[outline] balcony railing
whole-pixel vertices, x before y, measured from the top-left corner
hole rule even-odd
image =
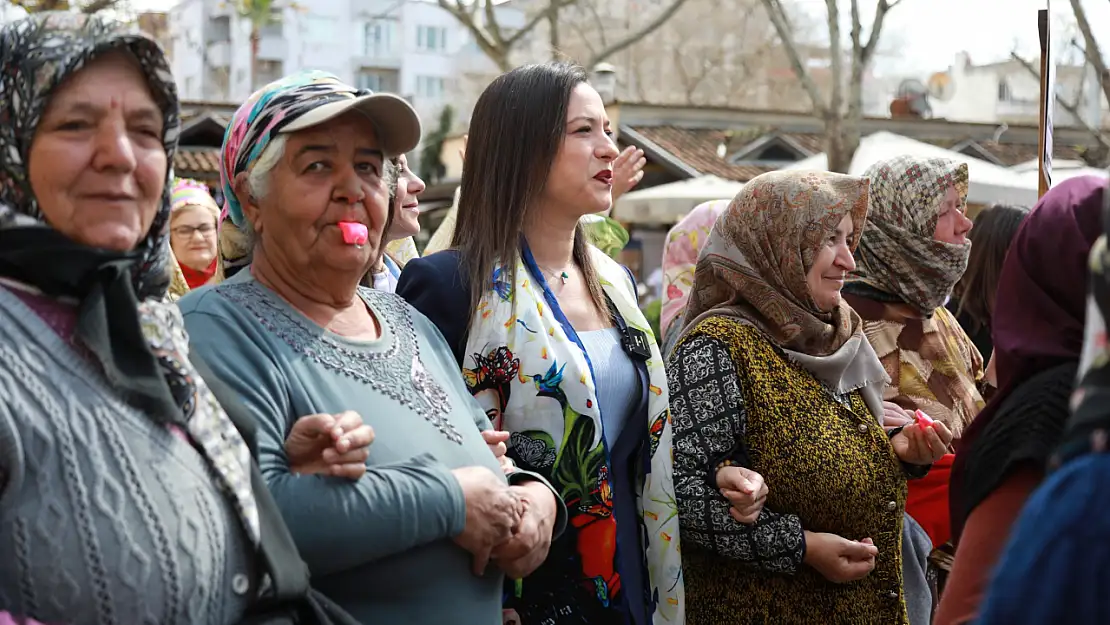
[[[386,50],[370,48],[366,50],[361,50],[353,59],[354,64],[358,67],[365,68],[400,69],[402,62],[402,57],[400,52],[396,50]]]

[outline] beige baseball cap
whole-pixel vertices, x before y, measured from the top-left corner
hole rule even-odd
[[[394,157],[412,151],[419,144],[422,131],[419,117],[413,108],[405,99],[393,94],[371,92],[367,90],[356,91],[352,87],[350,91],[334,91],[321,95],[318,99],[320,104],[305,111],[280,129],[282,133],[294,132],[318,125],[352,110],[356,110],[365,115],[374,125],[379,137],[381,148],[387,157]]]

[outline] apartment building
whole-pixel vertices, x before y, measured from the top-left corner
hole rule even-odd
[[[460,62],[471,68],[489,63],[473,43],[468,31],[433,0],[312,0],[308,2],[275,1],[272,19],[260,29],[254,73],[252,69],[251,23],[240,15],[233,0],[181,0],[170,12],[170,28],[173,53],[173,68],[183,99],[240,102],[257,87],[300,69],[324,69],[359,87],[397,93],[410,100],[427,126],[433,124],[445,104],[461,105],[457,100]]]

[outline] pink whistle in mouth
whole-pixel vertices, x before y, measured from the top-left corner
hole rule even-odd
[[[354,222],[337,222],[341,231],[344,242],[349,245],[356,245],[360,246],[366,244],[368,240],[368,230],[365,224]]]
[[[934,420],[921,410],[915,410],[915,416],[916,420],[921,428],[933,426]]]

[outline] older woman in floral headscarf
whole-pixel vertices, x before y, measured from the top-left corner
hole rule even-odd
[[[824,172],[782,171],[762,175],[747,183],[715,225],[697,266],[683,331],[669,361],[668,377],[675,432],[675,481],[682,533],[688,544],[683,554],[689,625],[746,622],[836,623],[845,622],[907,623],[901,564],[901,535],[907,478],[942,454],[951,437],[942,423],[926,429],[916,424],[888,432],[882,427],[882,390],[888,379],[863,333],[861,319],[839,296],[845,275],[855,267],[852,254],[867,215],[868,180]],[[715,475],[735,464],[763,474],[769,489],[766,506],[755,524],[740,524],[725,494],[716,488]]]
[[[691,289],[694,282],[694,271],[700,251],[708,240],[710,232],[717,219],[729,206],[731,200],[717,200],[697,205],[668,232],[662,260],[662,268],[664,275],[664,302],[662,306],[660,328],[663,339],[661,348],[664,354],[669,354],[682,329],[682,323]]]
[[[450,350],[431,322],[392,293],[359,286],[380,252],[389,215],[390,160],[415,148],[421,135],[419,121],[410,105],[397,96],[359,91],[326,72],[300,72],[263,87],[243,104],[230,122],[221,153],[221,171],[229,217],[244,235],[246,268],[217,286],[192,292],[179,302],[196,351],[209,361],[215,374],[244,402],[258,424],[261,471],[319,587],[363,622],[486,625],[500,620],[503,574],[524,577],[540,564],[565,521],[566,509],[541,477],[500,465],[484,435],[492,426],[462,380]],[[364,477],[355,482],[296,474],[282,443],[295,416],[308,411],[363,414],[377,434]]]
[[[264,616],[307,597],[307,574],[251,459],[252,427],[233,402],[222,405],[196,369],[177,308],[165,302],[170,170],[179,132],[178,99],[165,56],[155,42],[114,22],[78,14],[45,12],[0,28],[0,166],[0,613],[52,623],[159,623],[166,624],[271,622]],[[291,605],[285,622],[300,610]]]

